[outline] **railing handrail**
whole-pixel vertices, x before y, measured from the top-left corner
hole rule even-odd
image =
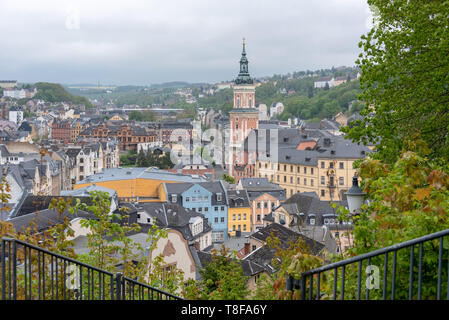
[[[394,251],[395,251],[418,244],[438,238],[449,235],[449,229],[441,231],[410,240],[404,242],[380,249],[367,253],[353,257],[344,260],[329,264],[313,269],[306,271],[301,274],[303,276],[308,276],[317,273],[321,273],[333,269],[357,262],[358,262],[377,256]]]
[[[141,286],[152,290],[167,296],[172,298],[179,299],[181,298],[172,294],[159,289],[153,287],[149,285],[138,281],[133,279],[122,276],[123,281],[127,281]]]
[[[104,273],[111,276],[115,276],[114,275],[113,273],[94,266],[87,264],[75,259],[47,250],[31,244],[24,241],[12,238],[6,237],[1,238],[2,241],[10,242],[14,243],[15,242],[31,248],[35,250],[43,252],[61,259],[68,261],[86,268],[92,269],[99,272]]]
[[[111,277],[114,282],[118,279],[122,282],[126,281],[140,286],[166,296],[170,298],[182,300],[182,298],[175,295],[156,288],[144,283],[140,282],[136,280],[125,277],[120,273],[113,273],[91,265],[84,263],[80,261],[48,250],[26,242],[18,239],[7,237],[2,237],[0,240],[1,243],[8,242],[14,245],[15,244],[19,244],[21,245],[49,255],[66,261],[73,264],[93,270]],[[115,290],[119,290],[119,288],[115,288]],[[1,262],[4,263],[4,261]],[[121,297],[121,295],[118,296]]]

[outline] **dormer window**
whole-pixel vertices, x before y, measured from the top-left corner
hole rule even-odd
[[[222,194],[221,193],[217,193],[217,201],[222,201]]]
[[[176,194],[172,194],[171,199],[172,199],[172,203],[176,203],[177,201],[177,195]]]

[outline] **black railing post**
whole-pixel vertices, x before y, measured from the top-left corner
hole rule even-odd
[[[13,251],[12,255],[13,269],[13,300],[16,300],[17,298],[17,244],[15,240],[13,240]]]
[[[301,289],[301,300],[305,300],[306,294],[306,279],[304,275],[301,275],[301,279],[300,280],[301,282],[300,287],[301,285],[300,291]]]
[[[121,294],[122,288],[121,290],[122,284],[122,273],[117,273],[115,277],[115,284],[116,296],[116,300],[122,300],[122,296]]]
[[[1,281],[2,290],[1,288],[1,299],[4,300],[6,299],[6,264],[5,262],[6,256],[5,252],[6,248],[5,244],[5,240],[2,239],[1,242],[1,266],[2,270]]]
[[[291,291],[293,290],[293,277],[289,274],[287,274],[286,283],[286,290]]]

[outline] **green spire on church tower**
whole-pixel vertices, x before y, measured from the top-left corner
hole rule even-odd
[[[235,84],[253,84],[253,80],[250,76],[248,70],[248,59],[246,58],[245,43],[245,38],[243,38],[243,45],[242,56],[240,60],[240,71],[237,78],[235,80]]]

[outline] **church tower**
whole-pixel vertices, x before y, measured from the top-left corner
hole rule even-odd
[[[232,153],[232,165],[229,171],[235,177],[234,169],[236,165],[239,166],[245,165],[247,161],[243,151],[243,145],[245,140],[252,129],[258,129],[259,113],[255,106],[255,85],[253,80],[250,76],[248,69],[248,60],[246,56],[245,45],[245,38],[243,38],[243,46],[242,55],[240,61],[240,71],[234,82],[233,88],[234,96],[234,104],[233,109],[229,112],[230,122],[231,143]]]

